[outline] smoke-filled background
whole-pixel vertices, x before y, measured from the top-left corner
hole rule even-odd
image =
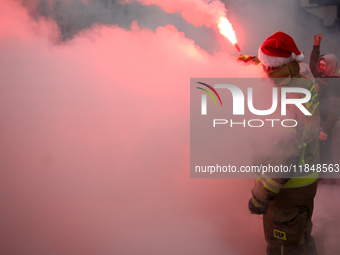
[[[261,220],[248,212],[247,206],[253,181],[248,179],[189,179],[189,85],[191,77],[263,77],[261,69],[236,62],[237,53],[231,43],[219,34],[212,20],[216,14],[228,10],[227,16],[233,25],[243,53],[255,56],[260,44],[270,35],[279,30],[290,34],[308,59],[315,34],[323,32],[322,52],[339,54],[337,25],[325,26],[323,21],[301,8],[300,1],[217,1],[208,3],[202,0],[171,1],[143,0],[138,1],[50,0],[12,1],[0,1],[0,203],[0,254],[232,254],[264,254],[265,246]],[[336,198],[339,188],[335,186],[320,186],[315,202],[314,233],[320,254],[335,254],[340,250],[338,229],[340,206]],[[234,134],[225,157],[236,158],[245,165],[250,164],[251,154],[246,150],[242,153],[231,148],[239,140]]]

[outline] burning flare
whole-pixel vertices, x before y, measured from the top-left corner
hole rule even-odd
[[[240,50],[241,51],[237,43],[235,32],[231,24],[227,18],[225,17],[220,17],[218,21],[218,27],[221,34],[229,39],[230,41],[235,47],[240,54]]]

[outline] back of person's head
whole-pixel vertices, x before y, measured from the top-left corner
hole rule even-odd
[[[304,57],[303,53],[300,52],[294,41],[292,37],[280,31],[279,31],[268,37],[264,42],[263,42],[258,51],[258,57],[263,65],[269,70],[271,69],[275,69],[279,67],[283,66],[295,59],[295,60],[299,61],[303,61]]]
[[[309,67],[309,65],[304,62],[299,62],[300,70],[300,74],[301,74],[306,77],[310,79],[315,83],[315,79]]]

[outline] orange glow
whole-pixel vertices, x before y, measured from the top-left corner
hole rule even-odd
[[[221,34],[226,37],[231,41],[231,43],[235,45],[237,42],[236,38],[235,31],[234,31],[232,26],[228,19],[225,17],[220,17],[220,18],[218,21],[218,27]]]

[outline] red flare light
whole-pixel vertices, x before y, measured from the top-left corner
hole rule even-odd
[[[233,29],[232,25],[226,17],[220,17],[220,19],[218,21],[218,26],[220,33],[224,36],[229,39],[229,40],[235,47],[240,54],[240,50],[241,51],[239,46],[237,43],[235,32]]]

